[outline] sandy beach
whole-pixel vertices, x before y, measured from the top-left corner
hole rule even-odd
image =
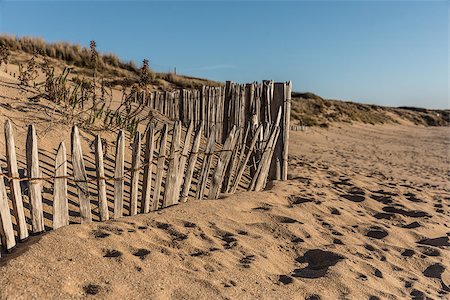
[[[272,182],[264,192],[240,192],[217,200],[191,201],[156,212],[100,223],[67,226],[40,236],[32,237],[0,263],[0,299],[56,298],[75,299],[93,297],[103,299],[256,299],[445,299],[450,297],[450,255],[449,228],[450,208],[449,159],[450,129],[441,127],[420,127],[409,124],[397,125],[335,124],[328,129],[311,128],[304,132],[291,132],[289,180],[284,182]]]

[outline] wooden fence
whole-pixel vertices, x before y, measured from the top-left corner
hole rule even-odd
[[[69,221],[84,223],[95,220],[100,221],[148,212],[187,201],[188,197],[218,199],[222,193],[233,193],[238,189],[259,191],[266,185],[270,171],[272,158],[280,141],[283,107],[279,107],[276,117],[265,123],[249,123],[245,129],[243,123],[228,122],[229,128],[208,120],[191,119],[186,128],[182,125],[189,120],[184,118],[184,109],[178,121],[165,123],[154,120],[150,122],[143,133],[138,132],[132,137],[131,151],[126,147],[126,134],[122,131],[118,132],[115,147],[115,153],[110,168],[106,168],[102,139],[96,135],[94,142],[95,170],[87,170],[78,127],[72,127],[69,162],[65,142],[60,143],[53,160],[54,169],[52,173],[44,175],[40,159],[43,150],[39,150],[37,133],[33,125],[28,126],[26,145],[26,175],[19,176],[13,125],[8,120],[5,124],[5,134],[7,173],[0,169],[0,239],[3,250],[9,251],[20,241],[26,240],[30,232],[36,234],[68,225]],[[52,199],[43,199],[43,183],[51,185]],[[243,92],[242,86],[227,84],[226,91]],[[224,135],[223,143],[216,143],[217,131]],[[131,165],[126,169],[127,162],[125,158],[131,152]],[[193,108],[194,99],[187,107]],[[207,138],[202,136],[207,127]],[[69,192],[69,187],[77,192]]]
[[[204,135],[208,138],[213,132],[217,142],[224,143],[233,127],[245,130],[249,125],[253,134],[260,124],[273,124],[281,107],[280,133],[277,139],[269,174],[269,179],[287,180],[288,154],[288,146],[290,123],[290,111],[292,86],[291,82],[281,82],[265,81],[261,83],[237,84],[227,80],[225,87],[211,87],[203,86],[201,90],[180,90],[172,92],[161,92],[157,91],[150,93],[143,92],[134,96],[136,102],[156,110],[174,120],[181,121],[186,127],[192,120],[197,126],[202,122]],[[263,144],[264,135],[260,134],[258,145]],[[240,134],[237,143],[241,144],[244,136]]]

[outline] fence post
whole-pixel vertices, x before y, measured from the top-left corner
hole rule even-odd
[[[281,107],[281,122],[279,126],[282,133],[283,132],[285,108],[284,110],[285,103],[286,89],[286,83],[274,83],[273,91],[272,112],[272,120],[274,115],[275,111],[278,111]],[[269,174],[269,179],[274,180],[281,180],[281,171],[278,175],[276,170],[281,170],[281,164],[283,152],[282,147],[283,149],[283,133],[275,142],[274,150],[274,154],[271,160]]]
[[[280,131],[279,126],[281,115],[282,108],[280,107],[276,120],[271,129],[272,129],[268,140],[264,147],[264,151],[254,177],[251,182],[249,189],[252,190],[260,191],[265,185],[270,166],[270,165],[274,150],[278,137]],[[270,128],[269,126],[268,132]]]
[[[71,137],[72,159],[73,173],[76,187],[77,187],[79,201],[80,203],[80,209],[81,223],[92,222],[90,202],[90,198],[87,181],[87,176],[85,168],[80,140],[78,126],[73,126]]]
[[[183,188],[182,190],[180,202],[186,202],[189,192],[194,171],[198,156],[198,153],[202,136],[203,122],[201,122],[198,126],[198,128],[193,142],[192,147],[189,158],[188,164],[184,178]]]
[[[237,139],[235,148],[233,152],[231,153],[230,162],[227,166],[225,171],[224,174],[224,180],[222,188],[222,192],[226,193],[228,189],[229,185],[230,181],[231,182],[234,170],[234,167],[237,159],[239,146],[239,142],[240,136],[242,133],[241,128],[237,128],[237,129],[235,134]],[[232,127],[234,128],[236,125]]]
[[[215,126],[213,125],[211,129],[211,133],[210,133],[205,153],[201,171],[199,179],[199,182],[197,186],[197,193],[196,198],[199,199],[203,199],[207,181],[210,169],[210,167],[212,159],[212,155],[214,151],[215,141]]]
[[[174,205],[178,197],[175,193],[177,183],[180,155],[179,148],[180,150],[181,128],[181,122],[175,122],[173,132],[171,147],[170,152],[168,169],[166,179],[165,192],[164,196],[163,207]]]
[[[150,122],[146,136],[146,141],[144,157],[144,168],[143,183],[142,194],[141,213],[148,213],[150,210],[151,185],[152,177],[152,170],[154,147],[154,124]]]
[[[215,169],[211,185],[210,193],[209,194],[209,198],[216,199],[218,198],[224,179],[224,174],[229,163],[234,149],[236,144],[237,139],[239,135],[236,132],[236,125],[231,130],[229,135],[224,145],[221,153],[220,153],[217,165]]]
[[[41,176],[39,165],[38,149],[37,142],[37,138],[36,131],[34,125],[29,125],[28,128],[26,148],[27,174],[29,178],[34,178],[28,181],[28,192],[30,200],[31,205],[32,227],[34,233],[42,232],[45,230],[44,223],[43,210],[41,188],[41,180],[38,180]]]
[[[247,154],[246,153],[245,158],[239,165],[239,167],[236,175],[234,179],[234,183],[231,189],[231,193],[235,193],[237,189],[242,176],[245,170],[245,168],[250,158],[259,136],[259,132],[263,131],[263,127],[264,126],[260,125],[257,130],[250,144]],[[242,152],[246,151],[245,150],[245,144],[242,149]]]
[[[191,121],[186,133],[186,135],[181,156],[178,170],[176,186],[175,187],[175,196],[180,199],[180,191],[183,180],[184,172],[185,174],[186,162],[188,157],[189,149],[191,148],[190,145],[191,140],[194,126],[194,122],[192,121]]]
[[[10,208],[8,203],[8,199],[3,179],[3,174],[0,169],[0,174],[2,175],[0,179],[0,237],[1,243],[7,251],[12,248],[16,245],[13,228],[11,215],[10,212]]]
[[[164,124],[162,128],[160,140],[158,157],[157,166],[157,171],[156,176],[154,193],[152,206],[152,210],[157,210],[159,207],[159,201],[160,197],[162,180],[164,175],[164,167],[166,151],[168,125]]]
[[[125,150],[124,143],[124,133],[122,129],[118,134],[116,142],[115,162],[114,185],[114,217],[115,219],[119,218],[123,216],[123,209],[124,187],[124,154]]]
[[[226,81],[224,92],[224,107],[223,109],[224,113],[222,121],[223,121],[223,137],[222,142],[224,142],[225,137],[228,133],[229,124],[231,115],[230,114],[230,108],[231,88],[232,82],[230,81]]]
[[[26,220],[24,211],[22,194],[19,179],[16,154],[14,137],[13,130],[10,120],[5,121],[5,133],[6,149],[8,169],[9,176],[13,178],[10,181],[10,186],[14,213],[18,228],[19,239],[22,240],[26,239],[28,236],[28,232]],[[0,180],[4,180],[1,177]]]
[[[283,132],[282,153],[282,159],[281,180],[287,180],[288,164],[289,140],[290,122],[291,101],[292,85],[292,81],[287,82],[285,92],[286,92],[284,106]]]
[[[138,210],[138,199],[139,183],[140,167],[141,145],[141,134],[138,132],[136,132],[134,138],[132,152],[131,176],[130,191],[130,204],[129,211],[130,215],[136,215]]]
[[[54,189],[53,212],[53,230],[69,224],[68,200],[67,197],[67,169],[66,148],[64,142],[61,142],[58,148],[55,160],[55,174]]]
[[[109,219],[108,203],[107,199],[106,186],[104,166],[104,157],[102,144],[101,137],[97,134],[95,141],[95,157],[96,169],[97,183],[98,203],[100,215],[100,221],[105,221]]]

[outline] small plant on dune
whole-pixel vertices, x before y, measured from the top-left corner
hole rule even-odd
[[[98,53],[96,49],[96,42],[93,40],[91,40],[90,43],[90,60],[91,66],[93,70],[93,83],[94,87],[96,86],[97,72],[98,57]],[[93,99],[95,104],[96,97],[95,89],[95,87],[94,90],[94,97]]]
[[[58,122],[71,125],[76,124],[82,128],[89,129],[101,129],[105,130],[124,129],[133,134],[137,131],[138,126],[145,119],[141,115],[144,106],[135,103],[135,96],[147,88],[153,77],[148,60],[144,60],[140,73],[140,79],[126,78],[120,81],[122,85],[122,97],[120,105],[111,111],[112,95],[112,88],[115,81],[108,81],[98,75],[99,56],[96,49],[96,41],[90,41],[90,49],[89,66],[92,71],[92,77],[72,77],[72,68],[66,67],[62,72],[58,72],[47,57],[43,56],[41,64],[36,62],[39,54],[37,51],[26,64],[19,66],[20,71],[19,78],[21,85],[27,85],[36,79],[39,73],[43,73],[45,80],[33,85],[41,93],[35,98],[43,97],[55,104],[48,113],[49,117],[53,120],[58,117]],[[59,114],[55,115],[56,110]]]
[[[36,59],[36,54],[34,54],[27,63],[26,67],[25,65],[19,64],[19,75],[18,79],[19,79],[21,85],[29,86],[29,82],[31,81],[35,82],[34,81],[38,76],[38,70],[37,72],[38,65],[36,62],[35,57]]]
[[[0,47],[0,67],[3,64],[5,64],[5,70],[7,70],[6,67],[9,61],[10,52],[8,47],[4,44],[1,44]]]
[[[153,79],[154,81],[154,75],[151,71],[149,65],[149,60],[145,59],[143,60],[143,64],[139,71],[139,85],[141,88],[145,88],[148,84],[150,84]]]

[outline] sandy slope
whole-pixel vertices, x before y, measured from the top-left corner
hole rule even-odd
[[[400,126],[337,125],[329,129],[314,129],[307,132],[292,132],[289,181],[270,184],[269,190],[259,193],[242,192],[217,201],[193,201],[146,215],[87,225],[71,225],[38,237],[33,237],[0,264],[0,298],[80,298],[91,297],[118,299],[167,299],[252,299],[399,299],[450,298],[450,242],[449,129]]]

